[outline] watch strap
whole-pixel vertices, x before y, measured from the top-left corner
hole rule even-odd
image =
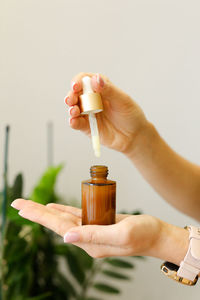
[[[190,233],[189,235],[189,239],[191,243],[191,253],[193,257],[199,260],[200,260],[200,228],[192,226],[190,226],[186,229],[188,229]]]
[[[200,273],[200,228],[199,228],[192,226],[187,227],[190,233],[189,236],[189,246],[188,250],[184,259],[181,263],[177,273],[178,276],[186,278],[192,281],[194,280],[196,276]]]

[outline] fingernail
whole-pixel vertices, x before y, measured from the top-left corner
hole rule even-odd
[[[78,242],[80,238],[79,234],[75,232],[67,232],[64,237],[64,241],[65,243],[69,243]]]
[[[100,86],[101,87],[105,86],[104,85],[104,81],[100,75],[101,74],[96,74],[97,82]]]
[[[72,88],[74,92],[77,92],[79,89],[78,83],[74,82],[72,84]]]
[[[72,118],[69,118],[68,121],[70,126],[71,126],[71,122]]]
[[[71,110],[75,107],[71,106],[68,110],[69,117],[71,114]]]
[[[17,213],[22,217],[23,217],[23,213],[24,212],[20,211]]]
[[[65,102],[68,106],[69,104],[68,103],[69,97],[68,96],[64,98],[64,104]]]
[[[11,204],[12,207],[15,208],[16,208],[16,201],[14,200]]]

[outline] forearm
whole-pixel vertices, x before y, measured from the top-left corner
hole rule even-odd
[[[172,150],[160,136],[153,125],[149,124],[146,129],[139,134],[137,136],[133,142],[132,149],[127,155],[131,160],[143,176],[162,197],[174,206],[185,213],[197,219],[200,219],[200,167],[197,166],[187,161]]]

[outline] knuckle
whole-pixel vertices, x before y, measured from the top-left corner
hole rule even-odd
[[[91,231],[88,233],[88,243],[94,243],[96,238],[95,237],[95,232]]]

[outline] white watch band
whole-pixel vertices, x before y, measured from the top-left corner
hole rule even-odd
[[[200,273],[200,228],[192,226],[188,227],[190,233],[189,236],[189,246],[188,250],[184,259],[181,263],[177,273],[178,276],[188,279],[192,281],[194,280],[196,276]]]

